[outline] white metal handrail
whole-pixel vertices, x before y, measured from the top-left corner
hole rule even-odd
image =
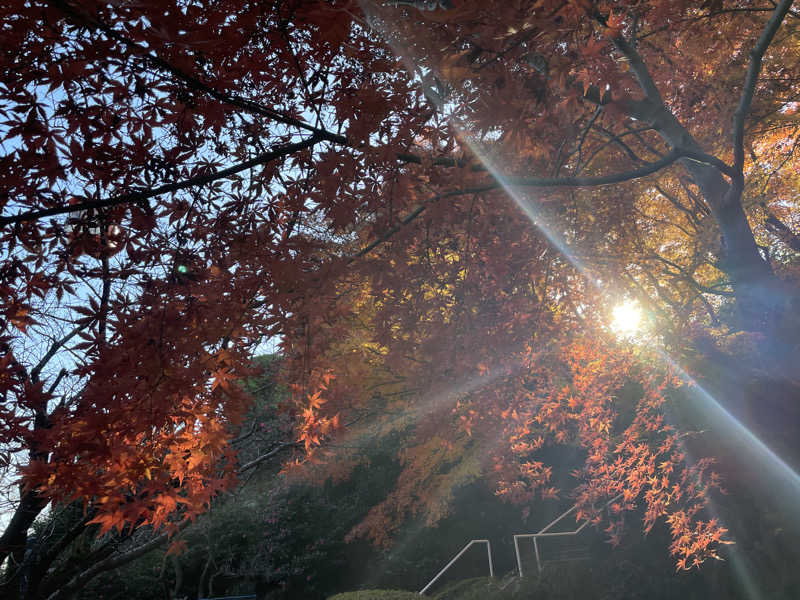
[[[556,532],[550,533],[549,529],[558,523],[563,519],[577,510],[577,504],[551,522],[538,532],[531,534],[516,534],[513,536],[519,576],[523,578],[523,572],[518,540],[521,538],[533,538],[534,547],[538,571],[541,574],[542,566],[538,544],[538,539],[545,537],[555,537],[576,536],[589,524],[588,520],[584,521],[578,528],[573,531],[565,532]],[[619,494],[604,504],[604,509],[623,496],[623,494]]]
[[[470,541],[427,585],[418,593],[422,595],[454,564],[473,544],[480,543],[485,543],[487,546],[487,552],[490,577],[494,577],[493,563],[492,558],[490,541],[486,539],[476,539]]]

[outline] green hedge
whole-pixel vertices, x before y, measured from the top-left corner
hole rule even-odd
[[[499,590],[497,581],[486,577],[479,577],[455,582],[447,586],[433,596],[435,600],[511,600],[512,596],[511,593]]]
[[[329,598],[328,600],[419,600],[426,597],[432,600],[510,600],[513,596],[508,592],[502,592],[497,587],[497,582],[485,577],[471,579],[454,582],[438,592],[421,597],[419,593],[399,590],[366,590],[342,593]]]
[[[416,593],[402,590],[361,590],[359,591],[347,592],[338,594],[329,598],[328,600],[419,600],[420,596]]]

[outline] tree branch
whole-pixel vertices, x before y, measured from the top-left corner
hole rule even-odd
[[[9,555],[21,549],[24,550],[27,539],[27,532],[36,518],[47,504],[47,500],[43,499],[35,489],[22,493],[19,502],[13,514],[0,539],[0,566]]]
[[[274,456],[284,449],[291,447],[299,447],[302,445],[297,442],[281,442],[271,450],[261,455],[239,467],[238,472],[240,475],[254,468],[266,460]]]
[[[398,231],[414,220],[430,205],[443,199],[469,194],[477,194],[497,189],[504,186],[523,187],[590,187],[610,185],[645,177],[662,169],[683,158],[688,158],[701,162],[716,159],[702,153],[689,150],[675,149],[657,161],[650,163],[646,163],[641,167],[632,171],[607,176],[591,177],[540,178],[530,177],[496,176],[494,181],[482,185],[443,192],[433,196],[421,204],[402,220],[388,230],[377,239],[361,249],[347,260],[348,264],[370,252],[375,248],[388,240]]]
[[[53,343],[45,355],[36,365],[31,371],[30,376],[30,380],[34,383],[38,383],[40,373],[47,364],[55,355],[59,349],[82,330],[87,326],[85,325],[77,325],[72,331],[62,338],[54,342]]]
[[[0,216],[0,227],[10,224],[22,223],[36,220],[44,217],[118,205],[130,203],[142,203],[154,197],[192,187],[209,183],[238,173],[313,146],[323,140],[323,135],[315,134],[303,141],[276,147],[249,160],[228,168],[197,176],[178,182],[164,185],[148,191],[141,190],[104,199],[90,201],[64,206],[31,211],[9,216]]]
[[[107,326],[110,291],[111,291],[111,283],[109,259],[109,251],[108,228],[104,214],[100,221],[101,257],[100,257],[102,277],[102,288],[100,302],[100,306],[98,312],[98,338],[102,348],[105,348],[107,340],[106,332]]]
[[[761,66],[763,56],[775,35],[792,4],[794,0],[782,0],[776,7],[765,27],[756,45],[750,52],[750,59],[739,104],[734,114],[733,123],[734,168],[741,178],[744,162],[744,150],[743,146],[744,130],[744,121],[750,109]]]
[[[663,105],[663,100],[658,89],[638,51],[620,35],[612,39],[613,44],[623,55],[627,59],[640,87],[650,101],[658,105]]]
[[[764,201],[759,204],[766,214],[767,218],[764,223],[766,229],[775,235],[790,248],[796,252],[800,252],[800,237],[792,231],[792,229],[779,219],[775,215],[766,204]]]
[[[655,189],[671,203],[676,208],[685,214],[696,229],[700,222],[695,213],[683,204],[680,200],[669,193],[658,184],[656,184]]]
[[[470,160],[466,159],[459,159],[448,157],[437,157],[432,159],[430,164],[434,166],[461,167],[459,168],[469,167],[474,172],[485,171],[486,167],[480,163],[472,164]],[[396,156],[398,160],[404,163],[411,163],[423,165],[424,161],[423,158],[417,155],[408,153],[398,153]]]
[[[461,193],[472,193],[476,191],[487,191],[503,185],[526,187],[595,187],[615,184],[645,177],[669,166],[680,159],[689,159],[721,168],[717,163],[721,163],[727,171],[731,171],[729,167],[714,157],[696,151],[676,148],[657,161],[649,163],[645,163],[640,167],[631,171],[604,176],[588,177],[543,178],[535,177],[509,177],[499,176],[495,182],[478,188],[472,188]]]
[[[348,144],[346,136],[337,134],[315,127],[295,118],[287,116],[251,100],[223,92],[189,74],[184,72],[163,59],[151,53],[148,49],[125,37],[119,32],[95,17],[83,13],[63,0],[49,0],[51,4],[75,21],[88,25],[99,30],[160,70],[165,71],[192,89],[205,93],[219,101],[257,115],[266,117],[278,122],[300,128],[311,132],[325,140],[341,144]]]
[[[732,297],[735,293],[727,291],[719,290],[700,284],[694,277],[692,273],[690,273],[680,265],[653,252],[650,257],[661,262],[666,265],[678,271],[669,273],[686,281],[699,292],[728,297]]]
[[[642,159],[635,155],[628,144],[620,145],[623,137],[634,135],[638,137],[639,132],[654,130],[650,126],[640,129],[631,130],[617,134],[603,128],[598,128],[598,130],[609,138],[592,151],[584,162],[577,167],[575,173],[579,174],[588,167],[599,153],[612,144],[618,144],[627,155],[635,162],[641,162]]]
[[[58,540],[54,544],[48,545],[47,549],[36,562],[33,575],[35,580],[39,586],[46,583],[45,576],[53,563],[58,557],[63,552],[69,547],[72,542],[85,532],[88,521],[92,519],[95,513],[93,508],[79,520]]]
[[[96,563],[91,567],[73,577],[70,581],[48,596],[47,600],[60,600],[64,598],[70,598],[72,594],[81,589],[92,579],[101,573],[117,568],[142,556],[162,545],[170,539],[170,534],[164,533],[125,553],[107,558]],[[178,525],[178,531],[182,531],[190,525],[192,521],[187,520]]]
[[[347,260],[348,264],[372,251],[376,247],[387,241],[397,232],[415,219],[431,204],[442,198],[438,194],[420,205],[413,211],[398,223],[383,234],[377,239],[363,248]]]
[[[165,532],[145,543],[124,553],[104,559],[78,574],[57,590],[48,596],[47,600],[63,600],[81,589],[90,581],[101,573],[120,567],[154,550],[165,543],[170,539],[171,534]],[[243,465],[238,470],[239,475],[254,468],[286,448],[300,446],[297,442],[282,442],[266,453]],[[177,532],[181,532],[191,525],[194,521],[184,520],[178,527]]]

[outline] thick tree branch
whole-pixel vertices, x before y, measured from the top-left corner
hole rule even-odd
[[[747,114],[749,113],[764,54],[772,41],[779,27],[793,3],[793,0],[782,0],[776,7],[765,27],[756,45],[750,52],[750,61],[747,71],[740,101],[734,114],[733,123],[734,167],[741,177],[744,161],[744,149],[743,145],[744,131],[744,124]]]
[[[0,216],[0,227],[10,224],[22,223],[36,220],[44,217],[118,205],[132,203],[142,203],[154,197],[192,187],[207,184],[228,177],[256,166],[266,164],[274,160],[311,147],[322,141],[323,137],[317,133],[303,141],[276,147],[269,151],[253,158],[228,168],[197,176],[178,182],[163,185],[151,190],[141,190],[104,199],[90,201],[64,206],[31,211],[9,216]]]
[[[364,247],[348,259],[348,264],[372,251],[373,249],[387,241],[398,231],[416,219],[430,205],[443,199],[470,194],[478,194],[507,186],[516,187],[594,187],[615,184],[640,178],[650,175],[666,167],[683,158],[691,158],[700,162],[705,162],[709,156],[689,150],[675,149],[658,161],[646,163],[641,167],[632,171],[612,175],[595,177],[576,177],[552,178],[497,176],[494,181],[476,186],[442,192],[433,196],[421,204],[403,219],[384,233],[377,239]]]
[[[731,167],[716,159],[711,161],[705,155],[702,160],[686,160],[682,161],[701,191],[722,234],[724,247],[724,269],[728,274],[735,289],[741,317],[748,327],[759,328],[763,327],[765,313],[771,311],[764,299],[772,294],[764,291],[776,285],[775,277],[770,265],[764,261],[756,246],[754,237],[741,203],[743,184],[741,162]],[[620,36],[614,40],[615,47],[630,61],[631,69],[646,97],[642,99],[629,99],[619,103],[628,115],[650,124],[671,147],[688,149],[698,153],[705,154],[700,146],[691,134],[665,105],[646,66],[637,51]],[[730,183],[725,181],[721,174],[731,177]]]
[[[67,370],[63,367],[59,372],[55,378],[51,383],[47,391],[47,395],[51,395],[56,389],[61,381],[67,374]]]
[[[632,71],[646,97],[645,101],[629,101],[626,107],[631,115],[640,120],[649,121],[663,136],[668,138],[673,147],[684,147],[694,152],[695,156],[686,155],[687,158],[712,166],[724,174],[732,178],[736,177],[737,171],[719,159],[703,152],[692,137],[680,124],[671,112],[667,108],[647,67],[637,50],[620,35],[612,40],[614,45],[629,62]],[[681,143],[677,143],[677,137],[683,138]],[[668,133],[668,128],[676,131]]]
[[[146,554],[167,542],[170,538],[169,533],[164,533],[127,552],[101,560],[72,578],[71,580],[50,595],[47,600],[59,600],[72,597],[74,593],[81,589],[92,579],[101,573],[120,567]],[[193,521],[186,520],[179,525],[178,531],[182,531],[190,525]]]
[[[614,45],[623,55],[629,62],[631,70],[636,78],[638,83],[648,100],[658,105],[663,105],[663,100],[654,81],[641,57],[634,47],[621,36],[614,37],[612,41]]]
[[[775,215],[765,203],[761,201],[760,205],[768,217],[764,222],[765,228],[775,235],[789,247],[796,252],[800,252],[800,238],[792,229],[779,219]]]
[[[686,159],[700,163],[712,165],[725,172],[729,172],[731,168],[721,161],[704,153],[681,148],[676,148],[657,161],[645,163],[640,167],[631,171],[604,176],[588,177],[543,178],[535,177],[499,177],[497,181],[482,187],[477,191],[486,191],[504,185],[527,187],[595,187],[615,184],[633,180],[648,176],[669,166],[680,159]],[[470,193],[475,192],[475,187],[466,191]]]
[[[47,504],[47,500],[43,499],[36,490],[31,490],[23,492],[11,519],[0,538],[0,566],[9,555],[24,548],[27,540],[27,532],[36,518]]]

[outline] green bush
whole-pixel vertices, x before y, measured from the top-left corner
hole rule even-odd
[[[478,577],[455,582],[449,585],[434,596],[435,600],[511,600],[512,596],[510,592],[503,591],[498,588],[497,581],[486,577]]]
[[[402,590],[361,590],[359,591],[347,592],[338,594],[329,598],[328,600],[419,600],[420,596],[416,593]]]
[[[505,592],[498,589],[496,581],[485,577],[479,577],[455,582],[449,585],[434,595],[426,597],[436,600],[512,600],[513,597],[510,592]],[[328,600],[405,600],[420,599],[419,593],[397,590],[363,590],[359,591],[341,593],[329,598]]]

